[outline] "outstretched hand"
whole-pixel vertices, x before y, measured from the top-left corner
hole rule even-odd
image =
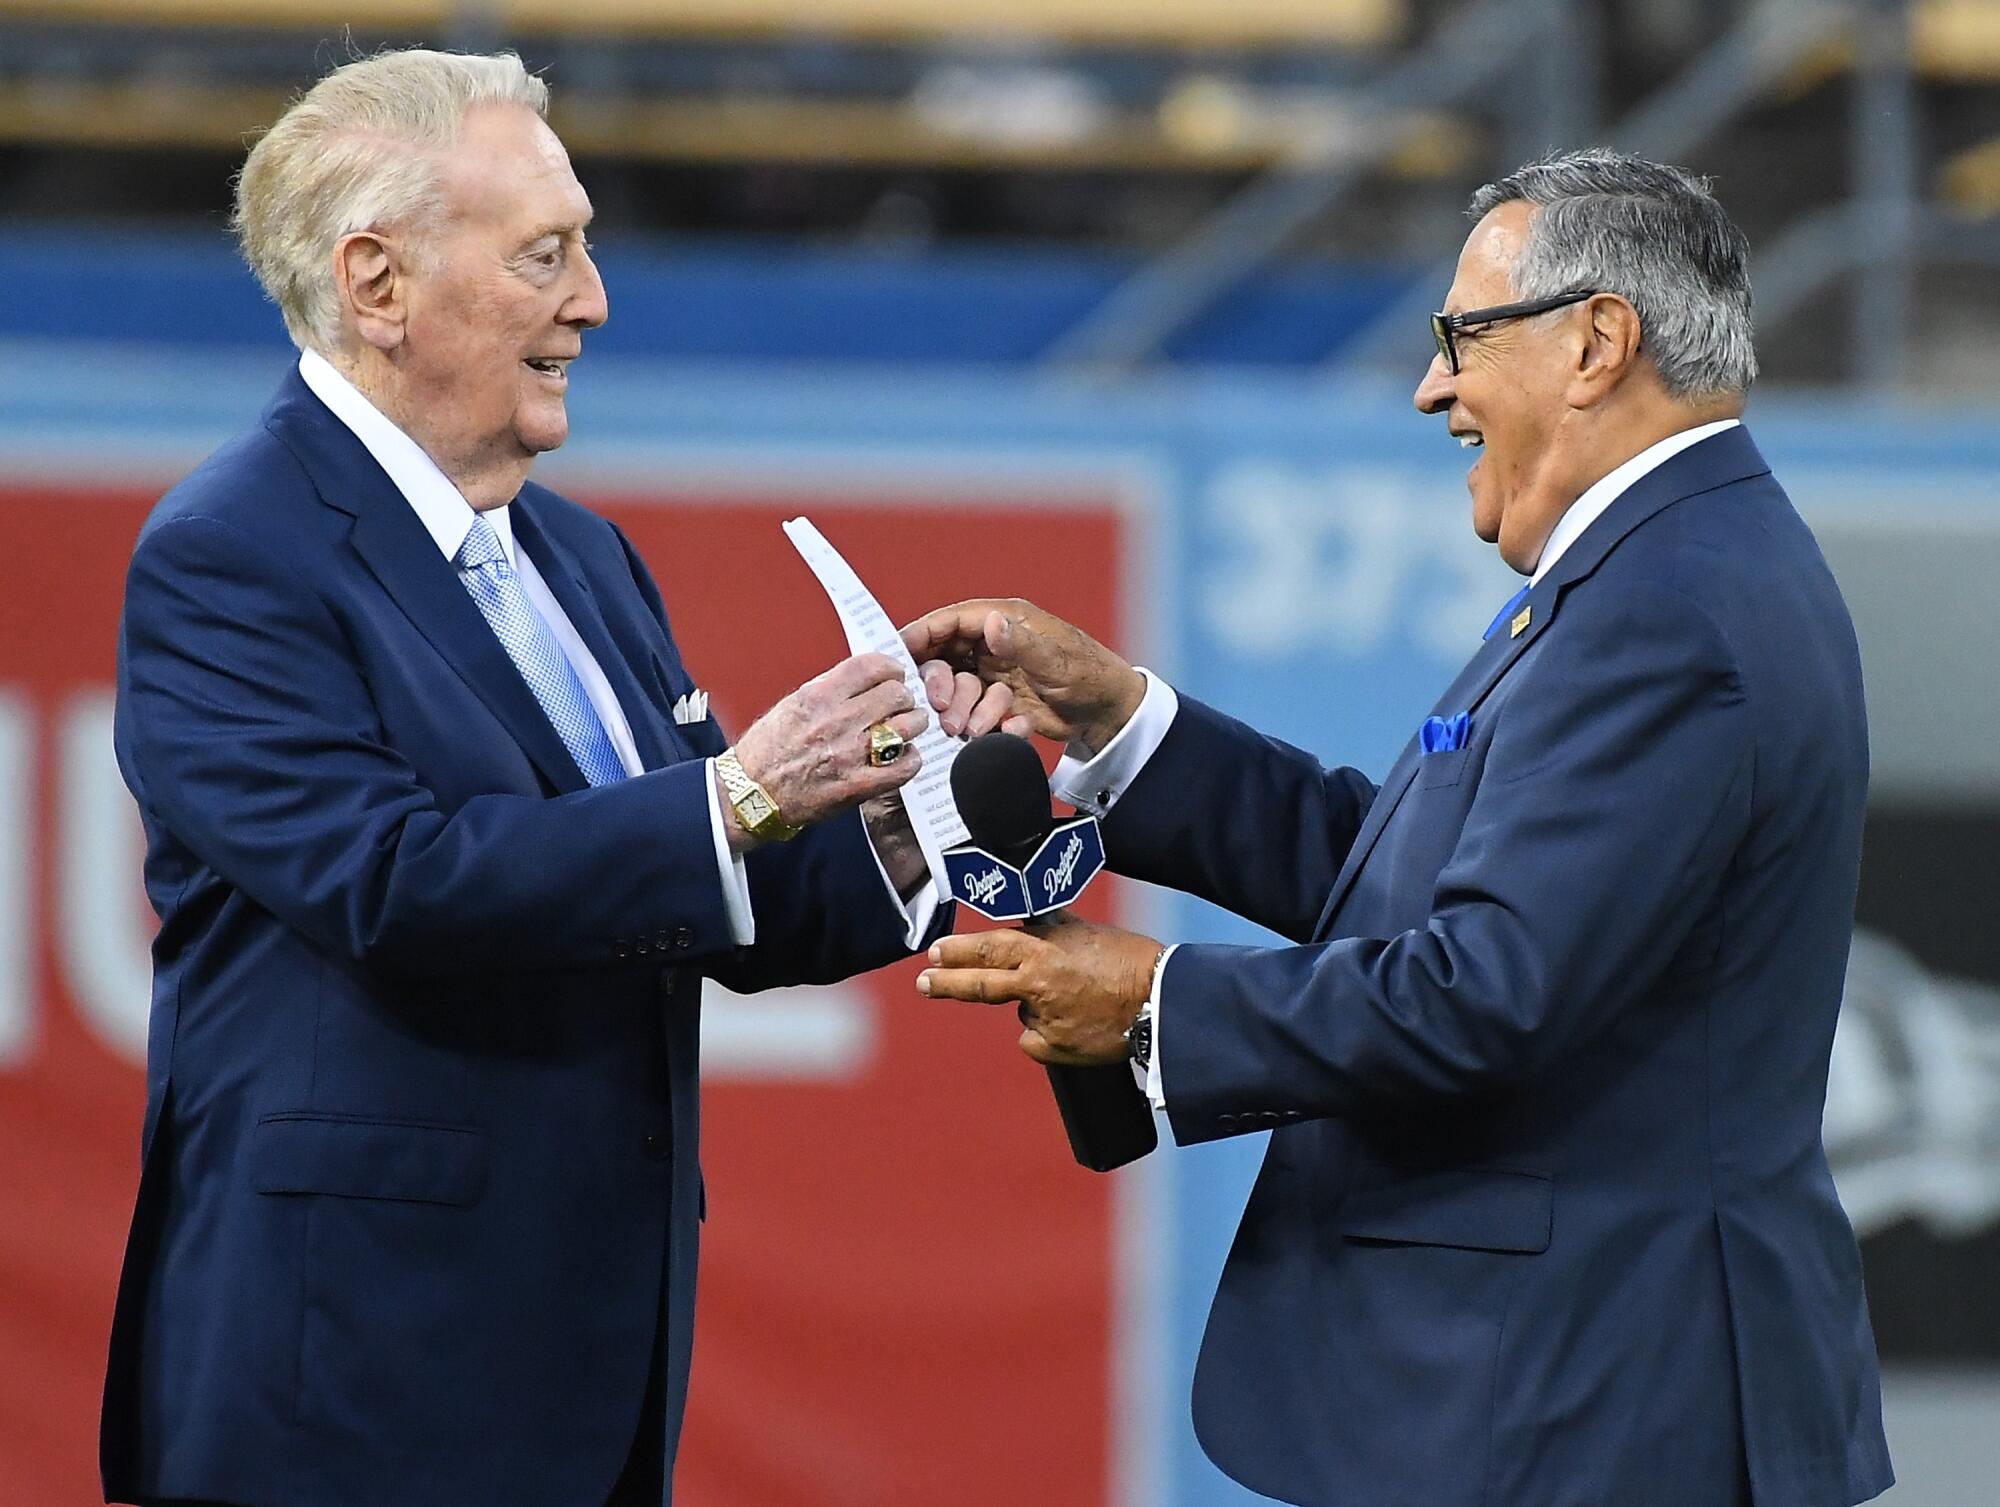
[[[1149,996],[1154,968],[1164,948],[1154,939],[1060,913],[1021,929],[996,930],[944,937],[929,950],[930,965],[916,980],[920,994],[985,1003],[1018,1002],[1022,1051],[1040,1063],[1059,1065],[1088,1065],[1119,1061],[1128,1055],[1126,1035]]]
[[[1074,626],[1020,599],[973,599],[934,611],[901,630],[906,644],[919,661],[941,662],[938,668],[925,664],[927,686],[935,703],[945,669],[975,676],[984,687],[1006,687],[1011,701],[1002,729],[1019,735],[1033,733],[1095,754],[1117,734],[1145,697],[1145,678],[1123,659]]]

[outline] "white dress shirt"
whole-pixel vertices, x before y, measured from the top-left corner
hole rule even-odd
[[[476,512],[428,454],[317,352],[307,351],[300,357],[299,372],[308,387],[360,441],[409,504],[448,562],[456,568],[456,559]],[[529,600],[548,625],[578,677],[629,778],[644,772],[628,720],[607,678],[530,557],[517,546],[511,528],[510,504],[483,510]],[[747,947],[755,942],[755,922],[744,860],[730,848],[711,758],[705,762],[708,811],[720,885],[733,943]],[[928,884],[915,902],[905,906],[877,856],[875,861],[892,898],[909,920],[908,941],[913,948],[929,928],[938,903]]]
[[[1102,817],[1128,788],[1164,740],[1178,711],[1178,695],[1163,681],[1142,668],[1148,686],[1144,699],[1124,728],[1093,758],[1066,751],[1050,781],[1058,797],[1095,816]],[[1696,426],[1658,441],[1593,484],[1560,517],[1539,559],[1529,585],[1538,584],[1589,526],[1641,478],[1692,445],[1739,424],[1740,420],[1728,419]],[[1152,1021],[1151,1057],[1144,1084],[1155,1110],[1167,1107],[1161,1069],[1161,996],[1171,946],[1154,976],[1152,995],[1144,1009]]]

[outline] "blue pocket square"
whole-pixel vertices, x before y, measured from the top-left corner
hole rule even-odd
[[[1448,719],[1437,716],[1429,717],[1420,728],[1420,743],[1425,755],[1457,750],[1466,746],[1470,725],[1469,713],[1462,712]]]

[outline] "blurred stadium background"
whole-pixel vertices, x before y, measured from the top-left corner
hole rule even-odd
[[[1467,526],[1459,453],[1408,406],[1474,185],[1542,149],[1604,140],[1708,171],[1753,240],[1764,373],[1750,422],[1824,544],[1856,612],[1870,677],[1876,779],[1856,946],[1828,1113],[1829,1146],[1864,1247],[1900,1476],[1892,1507],[1971,1507],[1995,1501],[2000,1461],[2000,643],[1991,606],[2000,563],[2000,0],[289,0],[0,0],[0,898],[0,1505],[93,1503],[96,1383],[136,1161],[150,919],[137,884],[137,824],[110,757],[108,711],[117,600],[131,538],[157,491],[258,410],[290,352],[224,232],[231,171],[289,94],[343,58],[393,43],[515,48],[554,85],[554,121],[592,195],[613,316],[577,371],[573,438],[544,474],[624,523],[662,576],[689,659],[732,726],[841,653],[835,622],[775,525],[808,511],[900,613],[978,591],[1034,595],[1235,713],[1337,758],[1381,771],[1510,587]],[[710,1224],[684,1490],[692,1507],[1221,1507],[1253,1501],[1202,1461],[1185,1419],[1188,1382],[1205,1307],[1263,1138],[1159,1156],[1109,1180],[1070,1167],[1037,1071],[1013,1054],[1011,1021],[921,1004],[899,969],[842,988],[713,1002],[707,1018]],[[1172,898],[1120,889],[1098,902],[1175,936],[1241,937],[1240,924]]]

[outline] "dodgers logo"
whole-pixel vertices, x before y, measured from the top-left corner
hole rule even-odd
[[[1063,848],[1055,865],[1042,876],[1046,902],[1053,903],[1057,896],[1067,891],[1074,879],[1083,851],[1083,841],[1080,835],[1073,833]]]
[[[967,873],[962,876],[967,901],[977,907],[989,906],[1007,889],[1007,877],[1001,869],[993,867],[980,874]]]

